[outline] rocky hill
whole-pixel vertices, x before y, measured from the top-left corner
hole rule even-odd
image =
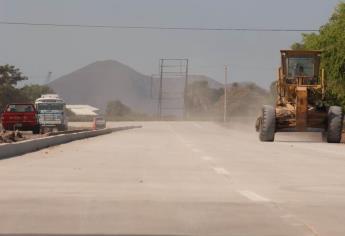
[[[88,104],[99,108],[104,111],[106,104],[110,101],[118,100],[135,111],[150,114],[156,114],[157,110],[158,86],[158,80],[142,74],[127,66],[119,62],[112,60],[106,60],[93,63],[71,73],[52,81],[49,85],[52,89],[65,99],[68,104]],[[210,86],[215,88],[223,86],[222,84],[208,77],[200,75],[190,75],[189,80],[191,82],[198,80],[207,80]],[[175,92],[181,88],[181,81],[170,80],[163,89]]]

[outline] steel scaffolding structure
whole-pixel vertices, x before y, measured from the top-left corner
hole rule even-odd
[[[189,59],[160,59],[159,64],[159,75],[158,110],[158,117],[171,116],[182,118],[186,116],[185,99],[187,94],[188,76],[188,71]]]

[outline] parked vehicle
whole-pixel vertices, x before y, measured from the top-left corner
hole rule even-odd
[[[34,134],[38,134],[40,131],[40,126],[38,121],[37,112],[33,104],[27,103],[12,103],[7,105],[1,117],[1,121],[3,129],[8,130],[19,130],[26,131],[31,130]]]
[[[106,128],[106,120],[102,117],[100,116],[98,116],[94,118],[93,121],[93,129],[102,129]]]
[[[68,121],[65,110],[66,109],[66,105],[63,99],[60,98],[59,95],[55,94],[43,94],[40,99],[39,97],[35,102],[35,106],[37,111],[38,111],[38,115],[39,121],[41,128],[56,128],[60,131],[62,131],[67,130],[68,126]]]

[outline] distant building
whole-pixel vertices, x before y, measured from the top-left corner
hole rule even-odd
[[[66,108],[74,114],[74,115],[79,116],[97,116],[98,114],[99,109],[95,107],[88,105],[66,105]]]

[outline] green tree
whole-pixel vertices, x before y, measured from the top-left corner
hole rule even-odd
[[[27,101],[26,97],[22,94],[20,90],[15,88],[12,86],[8,84],[6,84],[0,86],[0,112],[2,112],[5,107],[8,103],[17,102],[25,102]]]
[[[21,73],[19,69],[12,65],[6,65],[0,66],[0,109],[2,110],[8,103],[19,102],[33,102],[39,97],[43,94],[49,93],[53,93],[53,90],[46,86],[38,85],[27,85],[21,88],[14,87],[21,81],[29,79]]]
[[[15,66],[6,64],[7,65],[4,65],[0,66],[0,86],[8,84],[13,86],[17,85],[18,82],[23,81],[28,79],[25,75],[24,77],[21,71],[17,68]]]
[[[345,3],[342,2],[338,4],[333,14],[327,23],[320,27],[319,33],[305,34],[302,35],[302,42],[293,44],[292,49],[300,49],[321,50],[323,51],[322,58],[322,67],[325,68],[327,88],[326,93],[326,98],[331,104],[334,103],[345,106],[345,36],[344,32],[345,26]]]
[[[1,112],[7,104],[13,102],[22,102],[26,101],[26,97],[20,92],[20,90],[14,87],[19,82],[25,80],[27,80],[27,77],[23,76],[19,69],[12,65],[0,65],[0,106]]]

